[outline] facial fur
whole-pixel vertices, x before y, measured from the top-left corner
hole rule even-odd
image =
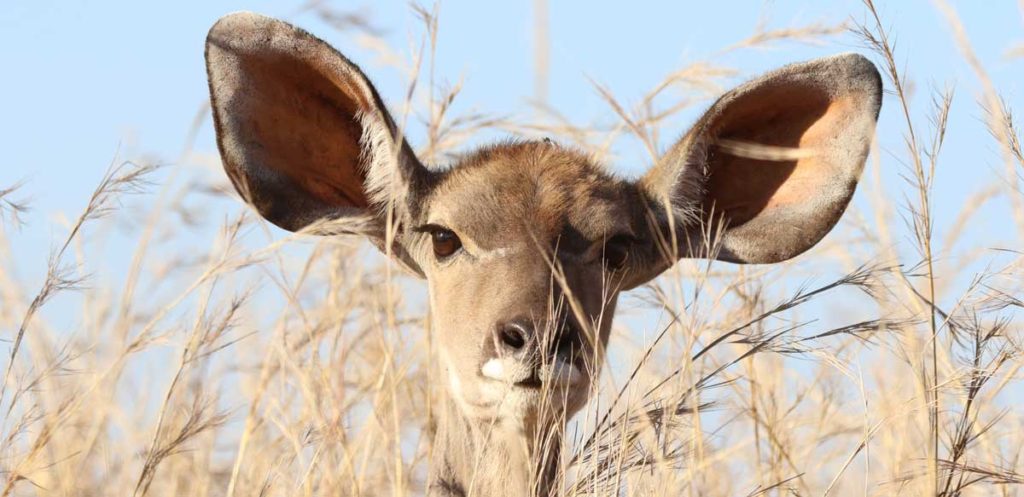
[[[564,421],[582,406],[602,363],[618,293],[655,278],[681,258],[707,258],[751,265],[785,261],[813,247],[838,221],[852,197],[870,148],[882,99],[881,77],[871,61],[857,54],[841,54],[783,67],[727,91],[635,182],[610,177],[583,154],[547,141],[504,143],[480,149],[441,172],[422,165],[371,83],[358,66],[325,42],[291,24],[244,11],[223,17],[211,29],[206,40],[206,58],[214,125],[224,168],[239,194],[267,220],[286,230],[362,234],[428,283],[436,352],[449,382],[449,393],[466,417],[516,426]],[[338,228],[317,226],[325,219]]]
[[[432,315],[440,356],[457,402],[470,417],[519,423],[544,404],[562,405],[561,414],[569,416],[585,403],[591,381],[599,371],[621,283],[621,270],[607,267],[606,242],[636,240],[640,231],[633,207],[638,193],[631,184],[610,176],[581,154],[548,141],[505,143],[478,151],[438,175],[415,223],[451,230],[461,241],[462,249],[442,259],[433,254],[429,233],[423,233],[415,243],[414,256],[427,277]],[[495,330],[512,319],[524,322],[532,329],[527,357],[512,361]],[[515,386],[518,381],[535,375],[540,379],[540,388]]]

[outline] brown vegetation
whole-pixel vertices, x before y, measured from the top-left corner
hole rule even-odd
[[[1020,407],[1024,261],[1019,246],[996,248],[960,236],[986,202],[1003,200],[1018,241],[1024,238],[1024,156],[1011,109],[989,79],[951,5],[937,3],[964,57],[985,89],[979,98],[949,90],[935,92],[929,109],[913,105],[913,89],[886,21],[867,0],[864,11],[847,28],[816,25],[756,33],[726,50],[743,50],[782,40],[815,40],[848,28],[855,32],[886,77],[885,113],[901,115],[904,148],[873,152],[860,187],[868,208],[852,209],[820,248],[778,268],[684,261],[621,303],[609,364],[599,389],[571,426],[564,487],[568,495],[1021,495],[1024,412]],[[0,361],[0,495],[421,495],[430,451],[430,400],[434,395],[424,288],[354,237],[271,236],[266,224],[231,200],[224,175],[156,168],[117,159],[52,254],[41,286],[29,288],[15,277],[22,262],[11,259],[30,185],[0,185],[0,342],[11,352]],[[631,106],[596,84],[622,123],[607,130],[570,122],[540,103],[530,122],[478,115],[450,115],[459,87],[440,89],[431,66],[437,32],[444,27],[437,10],[418,9],[424,23],[422,50],[412,55],[413,74],[428,73],[427,81],[410,80],[406,101],[393,109],[402,125],[413,126],[411,115],[426,116],[426,141],[415,145],[424,161],[442,161],[478,132],[497,130],[523,136],[553,135],[606,159],[609,143],[632,134],[656,157],[667,117],[698,107],[731,69],[700,61],[677,69]],[[981,170],[993,178],[955,220],[933,218],[933,183],[943,172],[942,149],[952,103],[975,106],[994,140],[977,147],[998,148],[1005,167]],[[175,238],[196,232],[195,218],[212,206],[232,214],[203,251],[184,250]],[[108,241],[133,248],[124,272],[91,274]],[[373,41],[372,22],[312,4],[311,8],[340,29],[361,29]],[[886,197],[878,180],[881,168],[901,168],[907,180],[899,196]],[[910,239],[915,250],[904,253],[893,248],[898,240]],[[831,279],[810,277],[820,270],[847,273]],[[538,72],[546,70],[547,56],[538,55]],[[78,309],[73,317],[56,310]]]

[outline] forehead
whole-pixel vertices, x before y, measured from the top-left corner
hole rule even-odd
[[[559,239],[560,248],[566,243],[593,241],[618,234],[632,234],[633,230],[630,208],[633,192],[631,185],[606,173],[583,154],[547,142],[525,142],[492,146],[468,156],[446,172],[431,194],[427,203],[427,221],[442,224],[468,237],[484,248],[496,248],[508,245],[513,237],[534,236],[547,243]]]

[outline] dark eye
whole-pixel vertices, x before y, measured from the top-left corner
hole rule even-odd
[[[630,238],[625,236],[617,236],[608,240],[605,244],[603,254],[603,261],[606,268],[613,271],[618,270],[624,267],[628,259],[630,246],[632,242]]]
[[[453,254],[461,248],[462,244],[460,240],[456,234],[450,230],[441,228],[433,230],[430,233],[432,239],[433,251],[438,258],[444,258]]]

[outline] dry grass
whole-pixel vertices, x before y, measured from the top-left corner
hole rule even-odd
[[[868,207],[852,210],[820,249],[778,269],[684,261],[621,303],[609,370],[590,404],[570,426],[564,487],[568,495],[1024,495],[1024,413],[1020,388],[1024,258],[1017,249],[998,249],[961,237],[983,203],[1004,200],[1018,240],[1024,239],[1024,157],[1011,110],[979,62],[952,6],[937,3],[957,44],[984,89],[977,103],[951,89],[934,93],[930,109],[916,107],[886,20],[869,0],[849,26],[814,25],[759,32],[724,50],[744,50],[782,41],[812,42],[850,28],[887,76],[884,112],[901,114],[905,148],[873,152],[861,188]],[[18,281],[22,263],[9,255],[23,223],[25,185],[0,185],[0,340],[7,349],[0,398],[0,495],[232,495],[421,495],[430,448],[432,387],[425,290],[353,237],[272,236],[264,223],[245,213],[224,220],[219,235],[204,248],[184,247],[175,240],[198,231],[206,212],[244,212],[229,197],[223,176],[181,171],[167,172],[117,159],[51,256],[38,289]],[[546,2],[537,1],[535,113],[528,121],[450,112],[461,88],[436,85],[433,62],[440,21],[437,8],[417,10],[425,25],[408,63],[383,44],[373,21],[314,2],[304,7],[339,29],[353,30],[385,60],[397,60],[411,74],[406,99],[394,109],[405,127],[421,116],[427,131],[419,153],[428,162],[442,162],[478,133],[499,130],[525,136],[553,135],[606,159],[614,142],[632,136],[654,157],[665,147],[663,123],[706,102],[736,70],[701,60],[675,70],[630,106],[596,82],[597,90],[620,120],[609,126],[571,123],[547,103]],[[998,148],[1004,165],[954,221],[933,218],[933,184],[943,173],[942,150],[952,103],[976,106],[994,140],[978,147]],[[894,200],[881,190],[879,170],[899,167],[907,180]],[[113,247],[126,254],[123,270],[106,273],[96,260]],[[846,271],[833,279],[808,277],[810,268]],[[894,248],[901,239],[913,240],[908,254]]]

